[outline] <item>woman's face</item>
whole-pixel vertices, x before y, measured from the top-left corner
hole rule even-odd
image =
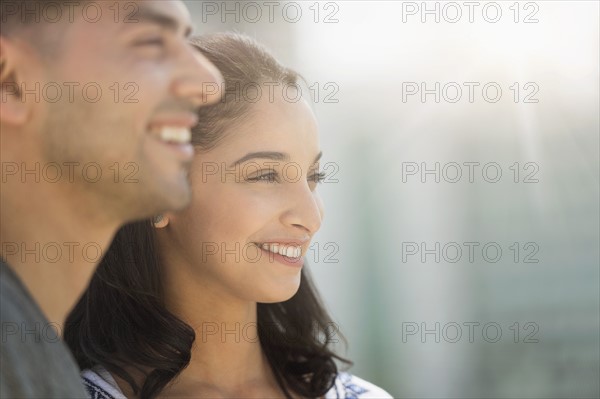
[[[167,275],[176,273],[179,279],[191,280],[216,294],[228,294],[245,301],[266,302],[282,302],[295,294],[299,286],[304,256],[310,245],[310,240],[320,227],[323,216],[322,204],[316,190],[319,178],[320,149],[316,121],[308,104],[303,99],[294,103],[277,94],[271,100],[266,96],[251,106],[250,111],[240,122],[227,128],[224,138],[214,149],[197,154],[190,174],[193,193],[192,204],[186,210],[170,215],[169,228],[164,230],[168,238],[161,234],[161,251],[168,256],[179,258],[178,267],[167,271]]]

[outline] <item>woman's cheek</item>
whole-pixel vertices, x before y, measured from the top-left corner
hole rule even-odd
[[[316,202],[320,215],[322,221],[324,217],[324,212],[325,212],[324,208],[324,204],[321,197],[318,193],[315,192],[314,194],[315,202]]]

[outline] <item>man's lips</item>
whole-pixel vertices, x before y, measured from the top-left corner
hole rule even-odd
[[[149,125],[148,129],[152,137],[164,144],[179,157],[182,161],[191,161],[194,154],[194,150],[191,144],[192,133],[190,129],[198,123],[198,118],[196,114],[192,113],[172,113],[168,114],[164,113],[153,118]]]
[[[164,113],[154,117],[148,125],[148,129],[154,137],[167,142],[173,142],[177,144],[185,144],[191,142],[191,130],[198,122],[198,116],[193,113],[178,113],[164,114]]]
[[[193,128],[196,124],[197,126],[199,119],[195,113],[184,112],[180,113],[162,113],[152,118],[149,124],[149,128],[151,129],[154,127],[168,126],[188,128]]]
[[[161,141],[167,144],[189,145],[191,142],[192,134],[190,129],[185,127],[180,127],[164,125],[165,126],[157,127],[151,130],[151,134],[156,138]]]

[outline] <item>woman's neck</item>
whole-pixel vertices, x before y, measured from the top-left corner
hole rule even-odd
[[[260,344],[257,325],[257,303],[243,300],[228,293],[214,282],[199,281],[187,276],[174,276],[172,273],[168,279],[165,275],[165,294],[167,308],[174,314],[194,329],[196,337],[193,345],[189,364],[177,377],[175,382],[163,390],[161,396],[168,397],[279,397],[283,396]],[[170,264],[165,266],[172,270],[190,270],[176,265]]]

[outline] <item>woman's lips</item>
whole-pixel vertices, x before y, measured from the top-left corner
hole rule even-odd
[[[302,256],[302,252],[301,247],[298,246],[269,243],[270,244],[256,244],[261,250],[264,256],[265,256],[271,261],[277,261],[286,265],[294,267],[302,267],[304,263],[304,259]],[[288,254],[297,256],[286,256]],[[286,255],[282,255],[285,253]]]

